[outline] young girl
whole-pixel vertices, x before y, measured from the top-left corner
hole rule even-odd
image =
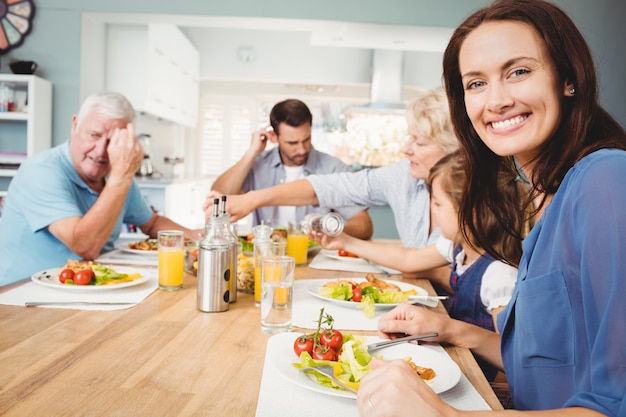
[[[475,326],[494,332],[495,317],[507,304],[512,294],[518,270],[513,266],[497,260],[478,248],[471,238],[459,228],[459,207],[466,182],[466,167],[459,153],[455,152],[443,158],[434,165],[430,172],[428,180],[431,194],[431,212],[434,220],[441,228],[441,236],[433,246],[420,249],[399,247],[399,246],[356,239],[345,234],[335,237],[323,235],[314,236],[325,248],[346,250],[386,266],[395,267],[405,271],[416,271],[452,264],[452,271],[447,281],[435,282],[441,287],[445,287],[452,296],[446,307],[451,318],[473,326],[463,326],[465,332],[476,332]],[[484,224],[498,247],[507,252],[512,259],[519,259],[521,251],[520,241],[506,235],[493,218]],[[519,187],[513,175],[502,185],[516,191]],[[482,367],[488,377],[495,376],[495,370]]]

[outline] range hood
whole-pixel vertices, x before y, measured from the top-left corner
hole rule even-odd
[[[354,112],[382,112],[403,113],[405,110],[405,106],[402,100],[403,80],[404,52],[400,50],[394,50],[374,49],[372,55],[372,72],[370,102],[365,105],[352,107],[347,111]]]

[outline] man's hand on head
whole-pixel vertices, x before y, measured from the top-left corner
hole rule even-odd
[[[111,167],[111,179],[132,179],[139,168],[143,157],[143,150],[135,135],[134,126],[130,123],[123,129],[116,129],[111,138],[107,148],[108,156]]]

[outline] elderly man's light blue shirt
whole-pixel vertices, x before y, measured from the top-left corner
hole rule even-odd
[[[23,163],[9,186],[7,198],[0,222],[0,285],[4,285],[30,276],[37,271],[64,265],[69,258],[78,259],[80,258],[48,231],[48,226],[56,221],[73,216],[83,216],[95,203],[99,194],[90,189],[78,175],[71,161],[68,142],[33,156]],[[143,198],[136,184],[133,182],[111,236],[103,249],[113,249],[113,243],[119,236],[123,223],[141,225],[147,223],[152,215],[152,211]]]

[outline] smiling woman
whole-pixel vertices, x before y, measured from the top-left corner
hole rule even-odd
[[[467,225],[478,247],[486,248],[495,259],[513,262],[484,230],[490,215],[514,239],[521,239],[523,232],[515,226],[520,219],[533,221],[534,225],[524,240],[515,290],[506,308],[496,317],[500,336],[471,340],[459,329],[445,328],[449,340],[467,347],[506,373],[516,410],[534,410],[534,416],[624,416],[626,380],[619,364],[626,363],[626,326],[617,326],[614,318],[626,316],[626,306],[617,294],[626,294],[626,282],[623,278],[623,260],[626,256],[626,189],[622,184],[626,173],[626,132],[599,104],[595,68],[589,48],[574,23],[562,10],[545,0],[498,0],[472,14],[454,31],[444,55],[444,79],[453,122],[466,163],[468,181],[461,200],[459,223]],[[408,376],[408,368],[397,363],[378,368],[362,380],[357,403],[362,417],[377,415],[383,407],[387,415],[407,415],[415,409],[433,408],[436,415],[462,415],[439,400],[418,379]],[[385,330],[391,333],[419,331],[418,311],[398,309],[388,314]],[[516,183],[525,177],[529,192],[509,195],[506,185]],[[535,203],[530,216],[524,211]]]

